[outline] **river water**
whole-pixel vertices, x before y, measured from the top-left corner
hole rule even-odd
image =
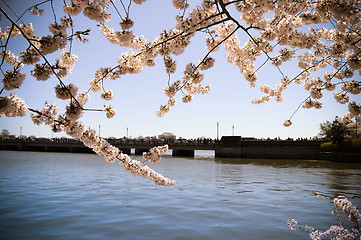
[[[117,163],[109,164],[101,157],[89,154],[21,152],[0,151],[0,239],[198,239],[309,239],[308,234],[301,231],[292,231],[287,226],[287,220],[294,218],[302,225],[308,224],[322,230],[326,230],[333,224],[337,224],[337,217],[332,214],[333,205],[329,199],[319,199],[313,195],[311,191],[317,191],[333,196],[341,195],[361,197],[361,164],[337,163],[317,161],[236,159],[215,159],[207,154],[192,158],[166,156],[153,168],[164,175],[177,181],[175,186],[168,187],[158,186],[151,182],[140,177],[135,177],[124,171]],[[361,208],[360,198],[350,199],[356,207]]]

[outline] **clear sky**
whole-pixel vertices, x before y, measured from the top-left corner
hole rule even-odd
[[[113,101],[106,102],[100,99],[100,92],[93,93],[86,108],[101,108],[105,104],[113,104],[118,113],[113,119],[107,119],[104,112],[86,112],[81,120],[85,125],[90,125],[98,131],[100,126],[102,137],[122,137],[128,135],[134,137],[156,136],[165,131],[171,131],[178,137],[191,138],[204,137],[217,138],[217,121],[219,125],[219,136],[232,135],[232,126],[234,126],[234,135],[246,137],[271,138],[279,137],[284,138],[313,137],[319,133],[319,124],[347,112],[347,105],[340,105],[334,100],[332,92],[324,92],[323,108],[319,110],[301,108],[292,119],[292,127],[285,128],[282,121],[287,120],[309,94],[301,85],[294,85],[285,90],[283,103],[277,103],[273,98],[270,102],[260,105],[253,105],[250,101],[263,95],[258,86],[265,84],[275,87],[278,83],[281,76],[277,70],[269,64],[263,67],[258,73],[259,79],[255,88],[251,88],[236,66],[227,62],[224,56],[226,52],[223,47],[211,56],[216,59],[215,67],[205,72],[204,85],[210,83],[212,90],[206,95],[195,95],[192,102],[186,104],[181,101],[181,94],[177,95],[177,104],[162,118],[155,116],[160,104],[166,104],[168,99],[162,91],[167,84],[168,76],[164,70],[162,58],[158,57],[156,67],[146,67],[141,74],[123,76],[117,80],[106,80],[103,86],[116,92]],[[74,83],[81,91],[89,88],[89,82],[93,77],[95,71],[101,67],[116,67],[118,57],[128,49],[110,44],[100,33],[95,21],[90,21],[81,14],[73,18],[77,30],[92,29],[87,45],[74,40],[72,53],[79,55],[71,76],[63,81],[67,83]],[[149,42],[157,37],[162,30],[169,29],[175,25],[175,17],[178,12],[169,1],[148,1],[141,6],[132,4],[129,17],[136,23],[132,31],[137,35],[143,35]],[[65,101],[55,99],[54,86],[59,82],[53,77],[45,82],[38,82],[30,74],[28,67],[20,72],[27,74],[27,78],[20,89],[10,91],[22,97],[31,108],[41,109],[45,100],[59,102],[60,111],[64,111]],[[39,126],[33,124],[29,115],[23,118],[0,118],[0,129],[8,129],[11,134],[19,135],[22,127],[22,134],[28,136],[60,137],[65,134],[52,134],[48,126],[43,125]],[[178,69],[172,76],[173,80],[182,79],[184,66],[190,62],[197,63],[206,53],[204,36],[201,32],[192,42],[183,55],[173,58],[177,61]],[[35,18],[27,12],[24,17],[25,23],[31,18],[37,35],[49,33],[47,27],[53,16],[48,10],[43,17]],[[21,13],[36,1],[11,0],[6,2],[17,12]],[[301,70],[292,62],[280,66],[284,73],[294,76]],[[10,49],[17,54],[27,46],[19,37],[10,43]],[[112,22],[110,26],[119,30],[119,18],[112,9]],[[9,24],[3,16],[0,25],[3,29]],[[241,31],[238,35],[241,41],[249,40]],[[0,1],[0,6],[12,16],[4,3]],[[53,1],[56,9],[62,1]],[[53,54],[48,57],[53,60],[59,55]],[[351,101],[360,96],[350,96]],[[264,61],[257,61],[257,67]],[[62,17],[58,11],[57,16]],[[10,93],[5,91],[5,96]]]

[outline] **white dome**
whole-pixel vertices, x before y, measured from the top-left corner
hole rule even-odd
[[[174,138],[175,140],[176,136],[177,135],[175,135],[171,132],[169,131],[167,131],[163,133],[159,135],[158,134],[158,138],[162,139],[169,138]]]

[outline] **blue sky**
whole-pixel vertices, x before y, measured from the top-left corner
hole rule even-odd
[[[113,104],[118,113],[113,119],[107,119],[103,112],[86,112],[80,121],[98,130],[101,125],[101,135],[105,137],[126,137],[128,127],[129,136],[156,136],[165,131],[171,131],[178,137],[190,138],[205,137],[216,138],[218,121],[220,136],[232,135],[232,126],[234,126],[234,134],[245,137],[270,138],[280,137],[284,138],[313,137],[319,133],[319,124],[347,112],[347,106],[336,103],[331,92],[324,92],[323,108],[319,110],[301,108],[292,119],[293,124],[290,128],[283,127],[283,121],[289,118],[299,105],[309,94],[299,85],[290,86],[284,94],[283,103],[277,103],[274,99],[267,103],[259,105],[253,105],[250,101],[263,95],[257,87],[266,84],[275,87],[281,77],[277,70],[269,64],[265,66],[258,72],[259,80],[255,88],[251,88],[239,71],[237,67],[227,62],[224,56],[226,52],[223,48],[210,56],[216,58],[215,67],[205,72],[204,84],[210,83],[212,90],[206,95],[195,95],[192,102],[185,104],[181,102],[181,95],[177,95],[177,104],[162,118],[155,116],[160,104],[165,104],[168,99],[162,91],[167,84],[168,76],[164,70],[162,58],[158,57],[156,66],[151,68],[147,67],[140,74],[123,76],[117,80],[107,80],[104,85],[106,89],[112,89],[115,93],[114,99],[108,102],[101,100],[99,92],[92,94],[86,108],[101,108],[105,104]],[[100,33],[95,21],[89,21],[81,15],[73,18],[77,30],[92,29],[88,44],[74,41],[72,53],[79,56],[72,74],[63,82],[74,83],[81,90],[87,89],[95,71],[101,67],[112,67],[117,65],[117,58],[127,49],[108,43]],[[175,17],[178,12],[172,5],[170,0],[166,5],[163,1],[148,1],[140,6],[132,4],[130,17],[135,23],[133,30],[136,35],[143,35],[150,42],[164,29],[169,29],[176,24]],[[28,67],[21,71],[28,75],[21,89],[11,91],[24,99],[31,108],[41,109],[45,100],[60,102],[59,107],[62,112],[66,103],[55,99],[54,88],[58,81],[53,77],[45,82],[38,82],[30,74]],[[0,129],[8,129],[11,134],[19,135],[21,126],[23,135],[51,137],[64,136],[64,134],[52,134],[48,126],[37,126],[33,124],[29,115],[23,118],[0,118]],[[205,35],[198,34],[183,55],[175,58],[179,70],[172,76],[173,80],[182,79],[184,66],[190,62],[197,63],[206,54],[205,45]],[[48,34],[47,21],[53,17],[49,10],[45,15],[32,21],[37,35]],[[281,67],[284,73],[294,76],[301,70],[290,62]],[[19,37],[10,43],[10,49],[18,54],[24,43]],[[20,0],[7,1],[14,9],[21,12],[28,7]],[[111,27],[118,28],[119,17],[113,13]],[[0,25],[2,29],[9,24],[3,16]],[[248,40],[247,36],[239,32],[240,41]],[[28,12],[23,19],[34,18]],[[54,59],[59,56],[53,54],[48,57]],[[356,100],[357,96],[350,96],[350,100]],[[1,1],[0,6],[9,12]],[[33,1],[25,1],[30,6]],[[256,66],[263,62],[257,61]]]

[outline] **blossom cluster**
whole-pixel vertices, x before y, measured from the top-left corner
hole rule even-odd
[[[181,0],[172,0],[172,2],[175,8],[179,10],[184,10],[188,8],[189,6],[189,4],[187,4],[187,1]]]
[[[111,118],[115,116],[116,112],[117,111],[113,109],[113,105],[104,105],[104,111],[106,112],[106,116],[107,118]]]
[[[65,114],[68,118],[72,120],[76,120],[80,118],[83,114],[84,112],[82,106],[78,103],[76,101],[70,100],[68,105],[66,106],[65,110]]]
[[[287,84],[284,84],[288,81],[285,79],[286,80],[279,84],[278,84],[275,89],[271,89],[273,88],[267,85],[262,85],[260,88],[260,90],[266,94],[261,97],[262,98],[252,100],[251,102],[254,104],[260,104],[266,102],[268,102],[271,98],[272,96],[278,102],[282,102],[283,100],[282,93],[286,90],[287,86]]]
[[[348,122],[353,118],[359,115],[361,115],[361,104],[357,104],[354,100],[353,102],[349,102],[348,106],[348,110],[350,110],[341,117],[339,117],[338,121],[342,123],[346,123]]]
[[[18,56],[17,56],[12,52],[8,50],[9,51],[4,51],[0,52],[0,57],[7,63],[15,67],[23,67],[22,63],[18,60]]]
[[[81,12],[83,11],[84,16],[88,17],[89,19],[94,20],[98,22],[106,22],[110,21],[111,14],[106,13],[106,11],[110,2],[109,0],[98,0],[94,1],[82,0],[72,0],[71,3],[66,4],[63,8],[64,12],[72,16],[76,16],[77,15]]]
[[[361,220],[361,215],[358,209],[354,206],[352,204],[345,196],[339,196],[335,198],[334,197],[333,201],[335,205],[335,211],[332,212],[338,215],[340,223],[339,225],[331,225],[329,229],[325,231],[319,230],[308,225],[304,228],[300,227],[299,228],[309,233],[310,239],[316,240],[325,239],[359,239],[361,235],[360,229],[358,228],[358,224]],[[340,214],[337,210],[341,210],[347,216],[349,220],[357,228],[348,229],[344,228],[340,219]],[[297,222],[295,219],[292,219],[287,222],[288,227],[292,230],[296,230]],[[319,198],[325,197],[323,194],[316,192],[313,193]]]
[[[290,220],[288,220],[287,224],[290,229],[295,230],[296,230],[296,227],[298,222],[294,219]]]
[[[113,99],[114,95],[112,90],[110,90],[102,92],[101,97],[101,98],[105,100],[109,100]]]
[[[76,96],[76,100],[82,105],[84,105],[89,101],[90,97],[90,95],[85,91],[79,91]]]
[[[285,127],[288,127],[292,125],[292,124],[291,120],[285,120],[283,124]]]
[[[71,72],[73,70],[75,61],[78,59],[78,56],[74,54],[71,54],[65,47],[62,51],[61,56],[62,57],[61,60],[57,61],[59,62],[59,70],[57,75],[62,78],[66,78]]]
[[[50,66],[46,64],[39,65],[41,64],[35,64],[34,68],[31,72],[31,74],[36,80],[41,81],[45,81],[49,79],[53,73],[51,66]]]
[[[10,97],[4,96],[5,97],[0,97],[0,117],[4,116],[9,117],[21,117],[25,116],[28,112],[28,107],[24,100],[15,94],[10,93]]]
[[[26,76],[25,74],[21,74],[19,69],[14,71],[9,69],[10,70],[7,70],[2,79],[3,84],[3,88],[6,90],[11,90],[15,89],[20,88],[20,87],[24,81]]]
[[[334,199],[334,201],[335,206],[340,209],[348,216],[349,220],[352,224],[357,224],[357,222],[361,221],[361,215],[357,208],[354,206],[352,204],[347,198],[343,196],[340,196]]]
[[[45,106],[40,112],[35,114],[33,112],[31,115],[32,121],[37,125],[44,123],[47,125],[51,125],[54,121],[59,111],[59,109],[57,105],[53,102],[50,104],[46,102],[45,101]]]
[[[76,95],[78,89],[74,84],[70,83],[70,84],[66,86],[62,86],[59,84],[58,84],[54,87],[57,98],[62,99],[62,100],[69,99]]]
[[[310,98],[306,99],[304,103],[302,105],[303,108],[313,108],[318,109],[322,108],[322,103]]]
[[[318,230],[310,226],[306,226],[305,230],[310,233],[309,235],[311,240],[331,239],[356,239],[360,237],[360,233],[357,229],[353,229],[349,230],[350,229],[345,229],[344,227],[335,225],[331,225],[329,229],[325,231]]]
[[[136,176],[142,176],[143,178],[147,178],[157,184],[160,185],[166,186],[167,185],[174,185],[175,181],[167,178],[148,167],[147,165],[143,166],[142,165],[139,161],[132,159],[127,155],[125,154],[120,154],[119,158],[121,162],[120,163],[121,166],[131,173]]]
[[[162,146],[154,147],[149,150],[149,152],[144,152],[142,156],[144,159],[152,163],[156,163],[160,161],[161,155],[167,152],[168,150],[168,145],[164,145]]]

